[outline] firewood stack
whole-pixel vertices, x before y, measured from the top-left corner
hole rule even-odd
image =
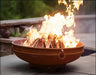
[[[57,35],[53,35],[51,34],[49,35],[48,36],[47,41],[43,36],[42,38],[38,38],[35,40],[33,42],[31,46],[35,48],[64,48],[64,45],[62,41],[61,40],[55,41],[57,40],[55,39],[61,39],[59,38],[63,36],[61,36],[58,38],[57,37]]]

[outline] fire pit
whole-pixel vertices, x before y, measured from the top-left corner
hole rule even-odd
[[[20,58],[32,64],[32,65],[41,66],[56,66],[54,65],[58,66],[66,64],[73,61],[77,59],[82,55],[83,51],[83,45],[80,41],[77,47],[71,48],[62,48],[64,49],[60,48],[36,48],[23,46],[23,44],[26,39],[21,39],[23,40],[17,40],[12,42],[13,46],[13,49],[16,55]]]
[[[54,16],[49,15],[45,15],[44,18],[44,22],[43,20],[42,25],[40,29],[38,30],[32,26],[30,27],[28,32],[27,34],[27,38],[25,39],[13,41],[13,49],[16,55],[22,59],[32,64],[32,65],[43,66],[58,66],[66,64],[73,61],[77,59],[82,55],[83,51],[83,45],[80,41],[79,43],[79,39],[75,38],[74,33],[75,21],[74,16],[74,12],[76,8],[78,10],[80,5],[83,4],[83,1],[79,0],[81,1],[71,1],[74,3],[69,5],[66,1],[67,0],[61,1],[63,0],[58,0],[59,5],[61,3],[65,4],[67,9],[66,10],[66,14],[67,12],[68,16],[63,16],[65,15],[59,12],[53,15]],[[71,3],[70,0],[69,2]]]

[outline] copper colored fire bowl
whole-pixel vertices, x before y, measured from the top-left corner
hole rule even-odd
[[[50,66],[54,65],[58,66],[66,64],[75,60],[79,58],[82,54],[84,50],[83,49],[84,46],[83,45],[80,41],[78,45],[79,46],[72,48],[63,48],[65,49],[57,48],[35,48],[23,46],[23,44],[26,39],[21,39],[23,40],[17,40],[12,42],[13,48],[14,51],[17,56],[25,61],[26,61],[32,64],[32,65],[41,66],[41,65],[44,66]]]

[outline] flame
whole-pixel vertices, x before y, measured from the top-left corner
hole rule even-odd
[[[74,34],[74,31],[72,30],[68,31],[70,32],[65,32],[65,36],[63,36],[63,44],[65,45],[65,49],[66,48],[76,47],[77,43],[78,45],[79,39],[76,39],[73,34]]]
[[[65,48],[69,48],[76,47],[79,42],[79,39],[76,39],[74,36],[74,30],[71,29],[71,27],[75,27],[74,13],[75,7],[78,11],[79,9],[79,7],[82,3],[83,5],[83,0],[74,1],[74,0],[69,0],[70,3],[71,1],[74,3],[70,5],[67,4],[66,0],[58,0],[58,4],[64,3],[62,4],[66,5],[67,9],[66,11],[68,14],[68,16],[61,15],[60,13],[56,13],[54,16],[46,15],[44,17],[45,20],[42,22],[42,26],[40,30],[38,32],[37,29],[32,29],[34,28],[30,27],[29,32],[27,34],[27,39],[24,43],[24,46],[31,46],[35,39],[36,40],[38,38],[44,38],[45,40],[44,42],[46,46],[46,48],[49,48],[49,46],[47,46],[49,43],[49,35],[51,38],[51,42],[53,38],[55,38],[55,42],[57,46],[57,48],[60,48],[59,43],[59,41],[63,43],[64,47]],[[62,31],[62,30],[64,26],[65,26],[71,30],[64,32],[64,35]],[[72,9],[72,5],[74,5],[73,7]]]
[[[82,3],[83,5],[83,0],[78,0],[80,1],[74,1],[73,6],[74,4],[74,9],[75,7],[78,11],[79,9],[79,7]]]
[[[74,8],[77,8],[75,9],[79,10],[79,7],[82,3],[83,5],[83,0],[68,0],[69,2],[73,2]],[[65,0],[58,0],[58,4],[64,3],[63,4],[67,6],[65,7],[69,8],[70,6],[69,4],[69,7],[68,6],[67,1]]]

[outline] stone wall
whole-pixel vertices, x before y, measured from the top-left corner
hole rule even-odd
[[[3,56],[13,54],[12,48],[10,43],[0,43],[0,57]]]
[[[96,31],[95,27],[96,21],[95,22],[96,16],[94,15],[87,15],[84,17],[83,15],[82,18],[79,18],[79,17],[75,19],[76,25],[75,32],[78,33],[95,33]]]

